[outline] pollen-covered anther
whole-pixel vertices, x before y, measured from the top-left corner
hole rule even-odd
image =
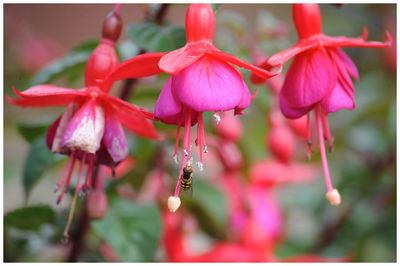
[[[170,196],[168,199],[168,208],[170,212],[176,212],[176,210],[180,207],[181,203],[181,201],[179,197]]]
[[[326,194],[326,198],[332,205],[337,206],[341,203],[341,196],[337,189],[333,189],[333,190],[327,192]]]
[[[213,114],[213,116],[217,124],[219,124],[221,122],[221,118],[219,114],[217,112]]]
[[[204,170],[204,166],[203,163],[199,162],[197,162],[197,166],[200,171],[203,171]]]

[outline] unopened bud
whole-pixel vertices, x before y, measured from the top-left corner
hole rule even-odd
[[[122,27],[122,21],[120,15],[114,12],[111,12],[106,18],[103,25],[102,33],[102,37],[109,40],[114,42],[117,41],[120,35]]]
[[[170,211],[171,212],[176,212],[176,210],[180,207],[181,203],[180,199],[181,198],[177,197],[170,196],[168,199],[168,208]]]
[[[102,219],[106,214],[108,205],[107,198],[107,197],[103,190],[97,189],[93,191],[88,195],[87,204],[88,214],[90,218],[95,219]]]
[[[337,206],[341,203],[341,198],[340,194],[337,189],[333,189],[333,190],[327,192],[326,194],[326,198],[332,205]]]

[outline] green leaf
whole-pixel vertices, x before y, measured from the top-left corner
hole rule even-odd
[[[196,179],[193,184],[193,198],[187,198],[183,197],[184,205],[185,203],[190,210],[195,214],[200,224],[204,231],[210,234],[215,236],[222,237],[226,227],[228,217],[226,200],[224,196],[221,191],[209,185],[203,181]]]
[[[211,6],[214,12],[216,12],[222,4],[214,3],[212,4],[211,5]]]
[[[31,81],[29,86],[34,86],[34,85],[50,83],[54,79],[64,75],[76,76],[76,74],[83,75],[82,69],[86,64],[89,57],[98,44],[98,41],[89,41],[79,46],[72,51],[68,53],[63,57],[53,61],[47,66],[33,77]]]
[[[156,206],[148,204],[148,205],[141,204],[118,197],[111,198],[106,217],[102,220],[92,221],[92,225],[95,232],[109,244],[115,251],[120,260],[124,262],[146,262],[151,261],[157,248],[161,233],[161,220],[159,212]]]
[[[46,223],[50,223],[54,220],[55,214],[50,206],[42,205],[44,206],[31,206],[23,208],[17,209],[8,213],[4,217],[4,225],[13,227],[22,230],[32,230],[34,231],[39,229],[41,225]]]
[[[18,131],[27,142],[31,143],[38,138],[44,134],[47,130],[49,126],[48,124],[43,124],[39,125],[35,124],[36,125],[30,124],[18,124]]]
[[[185,29],[183,27],[170,24],[161,25],[161,26],[151,22],[145,22],[147,23],[135,24],[130,24],[127,28],[126,32],[128,37],[136,44],[141,48],[146,50],[148,52],[162,52],[171,51],[180,48],[184,46],[186,41]]]
[[[50,152],[46,144],[46,140],[45,135],[43,135],[37,139],[33,142],[31,146],[24,166],[23,173],[23,184],[25,192],[26,199],[28,198],[30,193],[34,186],[39,181],[43,174],[56,160],[54,154]]]

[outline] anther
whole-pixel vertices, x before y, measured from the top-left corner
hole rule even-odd
[[[203,163],[199,162],[197,162],[197,166],[201,172],[202,171],[204,170],[204,166]]]
[[[204,153],[208,153],[208,148],[206,144],[204,144],[203,147],[203,151]]]
[[[219,114],[216,112],[213,114],[213,116],[217,124],[219,124],[221,122],[221,118]]]
[[[178,156],[177,154],[173,156],[173,159],[176,164],[178,164],[179,163]]]
[[[184,152],[185,157],[189,156],[188,155],[188,149],[186,148],[185,147]]]

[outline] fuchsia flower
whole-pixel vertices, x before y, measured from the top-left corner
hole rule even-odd
[[[6,94],[6,99],[9,103],[25,107],[67,106],[66,110],[50,127],[47,133],[47,145],[52,152],[70,155],[69,160],[59,183],[56,188],[56,192],[64,185],[63,189],[59,197],[58,202],[62,200],[64,193],[69,189],[72,173],[77,161],[81,161],[79,169],[79,175],[76,193],[78,194],[82,187],[83,191],[92,187],[92,177],[94,164],[102,164],[114,168],[117,164],[126,158],[128,154],[128,147],[121,124],[131,131],[146,138],[156,139],[158,135],[149,119],[154,119],[152,113],[123,101],[118,98],[107,94],[113,83],[101,81],[118,65],[118,59],[115,50],[115,43],[119,36],[122,24],[118,11],[119,7],[117,4],[116,11],[111,13],[104,22],[101,42],[89,58],[85,73],[85,87],[81,90],[73,90],[44,84],[35,86],[21,93],[14,88],[15,93],[21,98],[11,99]],[[85,182],[81,187],[85,165],[87,163],[87,172]]]
[[[162,71],[171,74],[156,103],[154,114],[156,118],[167,124],[173,124],[178,126],[174,156],[176,160],[179,139],[180,127],[185,126],[182,153],[182,165],[175,191],[174,196],[169,199],[171,210],[174,211],[180,206],[179,193],[182,172],[184,167],[191,162],[190,133],[190,128],[198,122],[196,143],[199,147],[199,155],[200,161],[198,165],[201,170],[203,166],[203,153],[207,152],[207,147],[205,141],[203,123],[203,112],[209,111],[216,112],[234,109],[236,114],[242,114],[243,110],[249,106],[251,99],[251,94],[240,73],[233,65],[251,70],[254,74],[266,79],[278,74],[280,72],[272,73],[254,66],[236,57],[218,50],[212,43],[215,25],[215,17],[210,4],[191,4],[187,10],[186,19],[186,28],[187,44],[179,49],[165,54],[161,53],[147,54],[129,60],[110,75],[110,79],[121,79],[129,77],[132,70],[131,61],[141,60],[148,74],[156,74]],[[216,120],[221,118],[215,113]],[[154,65],[155,61],[159,65]]]
[[[259,66],[268,69],[272,67],[280,67],[294,56],[293,61],[288,69],[284,83],[280,93],[280,107],[283,114],[290,119],[298,118],[308,113],[308,120],[310,120],[309,112],[314,110],[324,172],[328,192],[326,196],[333,205],[340,205],[340,195],[337,190],[333,188],[330,178],[327,161],[325,153],[324,136],[332,149],[332,140],[327,119],[327,114],[343,109],[354,109],[354,88],[350,76],[358,80],[358,73],[357,68],[351,59],[342,51],[339,47],[357,47],[380,48],[391,46],[391,36],[386,32],[386,42],[367,41],[367,32],[366,28],[360,38],[332,37],[322,34],[320,10],[317,4],[293,4],[293,18],[299,37],[298,42],[291,48],[273,55]],[[253,76],[252,80],[256,82],[261,81]],[[309,132],[309,141],[311,141],[311,126]]]

